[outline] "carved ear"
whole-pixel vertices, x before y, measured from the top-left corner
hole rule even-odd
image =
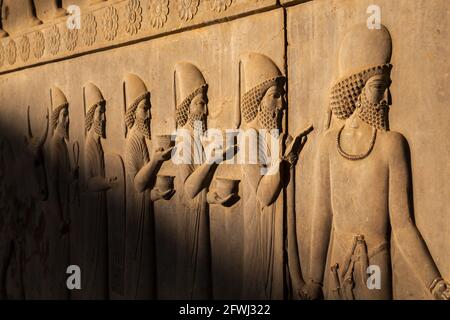
[[[391,93],[389,88],[387,88],[385,92],[385,96],[384,98],[386,101],[388,105],[392,105],[392,98]]]

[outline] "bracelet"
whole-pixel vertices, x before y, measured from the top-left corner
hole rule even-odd
[[[430,292],[432,292],[438,283],[439,282],[443,280],[443,278],[439,277],[434,279],[429,287]]]

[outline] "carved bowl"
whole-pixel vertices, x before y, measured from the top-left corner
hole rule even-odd
[[[172,135],[168,135],[170,134],[166,135],[157,135],[155,139],[155,145],[154,145],[156,149],[161,148],[162,148],[165,150],[169,148],[174,145],[174,141],[172,141]]]
[[[160,192],[166,192],[170,190],[174,189],[174,176],[158,175],[157,176],[155,184],[155,188],[159,189]]]
[[[223,199],[227,198],[235,192],[236,186],[238,181],[236,180],[229,179],[225,178],[216,178],[216,191],[219,196]]]

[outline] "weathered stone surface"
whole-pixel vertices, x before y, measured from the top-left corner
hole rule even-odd
[[[448,122],[448,112],[445,107],[450,93],[445,84],[449,61],[447,41],[449,26],[445,1],[378,1],[381,11],[381,21],[389,30],[393,42],[391,86],[392,104],[389,114],[390,128],[403,134],[409,143],[411,156],[415,221],[443,277],[449,278],[449,258],[446,253],[449,241],[448,227],[449,223],[446,204],[448,181],[443,173],[448,171],[446,149],[437,146],[446,144],[442,138],[449,135]],[[292,111],[289,115],[290,130],[295,130],[302,127],[309,120],[314,123],[315,130],[301,155],[301,165],[297,173],[296,186],[297,229],[300,240],[302,270],[307,274],[311,244],[310,239],[312,213],[310,209],[315,196],[309,187],[315,182],[312,174],[320,136],[324,131],[331,86],[338,77],[337,61],[339,45],[348,29],[356,23],[365,23],[369,15],[365,12],[371,1],[350,1],[315,1],[288,8],[288,35],[289,99]],[[407,265],[394,242],[392,249],[394,284],[394,297],[398,299],[429,299],[430,295],[424,287],[419,285],[416,275],[420,265]],[[342,123],[333,119],[332,126],[338,128]],[[427,14],[423,14],[423,7],[427,6]]]
[[[256,0],[134,0],[2,1],[2,27],[6,34],[0,41],[0,298],[143,299],[294,299],[319,298],[322,291],[327,299],[347,298],[448,299],[450,277],[448,195],[448,109],[449,22],[447,0],[379,0],[382,28],[373,32],[365,27],[371,0]],[[249,163],[251,146],[236,137],[217,149],[215,155],[207,152],[214,140],[195,140],[191,149],[183,149],[175,130],[184,129],[188,137],[200,137],[205,129],[217,129],[222,138],[225,130],[246,130],[246,134],[261,132],[255,148],[257,161]],[[366,263],[380,265],[383,289],[370,292],[364,289]],[[82,268],[82,290],[65,290],[66,265],[75,264]],[[70,4],[81,7],[81,29],[68,30],[64,14]],[[346,278],[359,283],[352,288],[333,293],[328,290],[345,279],[343,274],[333,278],[331,270],[344,271]],[[216,160],[188,164],[176,162],[179,150],[190,156]],[[277,140],[265,130],[277,129],[282,138]],[[327,231],[326,221],[333,221],[333,234]],[[347,266],[344,251],[354,260]],[[327,263],[320,262],[329,247]],[[247,163],[229,163],[241,159]]]
[[[251,12],[275,7],[277,0],[220,0],[204,1],[132,0],[111,0],[92,3],[86,0],[72,1],[63,2],[63,8],[69,11],[69,6],[78,6],[80,15],[78,20],[77,9],[70,15],[60,17],[64,13],[62,8],[55,9],[55,5],[48,0],[41,0],[36,3],[37,15],[47,22],[43,25],[35,26],[41,22],[34,15],[34,5],[32,0],[22,2],[5,0],[2,12],[9,12],[3,22],[3,29],[11,35],[0,42],[4,47],[10,40],[17,41],[22,33],[30,38],[35,38],[37,32],[42,32],[46,39],[44,43],[45,50],[43,55],[32,56],[28,61],[17,60],[13,63],[0,66],[0,72],[50,61],[55,59],[94,51],[135,41],[161,36],[181,30],[210,23],[219,20],[226,20]],[[68,30],[67,24],[75,25],[79,22],[77,30]],[[59,33],[59,39],[55,39],[54,33]],[[54,20],[48,20],[50,15],[53,15]],[[55,48],[56,42],[60,43],[59,47]],[[63,45],[72,41],[73,44]]]

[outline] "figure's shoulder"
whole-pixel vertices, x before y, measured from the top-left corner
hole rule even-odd
[[[409,146],[407,141],[405,137],[401,133],[393,131],[380,132],[379,136],[383,141],[384,139],[383,148],[386,154],[389,159],[407,159],[409,152]]]
[[[401,133],[394,131],[385,131],[381,133],[381,135],[382,139],[386,141],[385,146],[390,150],[394,150],[403,149],[408,147],[408,143],[406,139]]]

